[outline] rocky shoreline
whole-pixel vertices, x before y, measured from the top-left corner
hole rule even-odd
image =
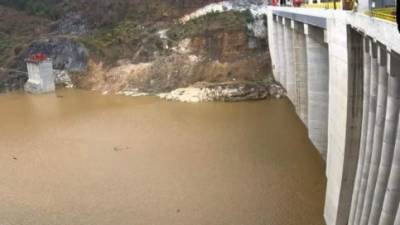
[[[230,82],[228,83],[221,83],[217,84],[201,83],[185,88],[180,88],[167,93],[157,94],[160,98],[172,101],[177,101],[193,103],[214,101],[231,102],[250,100],[258,100],[265,99],[269,97],[278,98],[285,96],[285,90],[278,84],[274,82],[267,83],[261,82]]]

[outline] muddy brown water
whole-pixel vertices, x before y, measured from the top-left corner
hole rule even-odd
[[[295,114],[289,100],[271,100],[251,102],[190,104],[164,101],[153,97],[138,97],[106,96],[78,90],[61,90],[55,95],[32,96],[19,93],[0,95],[0,225],[258,225],[323,225],[323,211],[325,186],[324,165],[317,152],[308,140],[305,128]]]

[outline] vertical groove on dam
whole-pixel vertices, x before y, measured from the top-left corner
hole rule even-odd
[[[400,204],[399,204],[396,215],[397,215],[395,220],[394,225],[400,225]]]
[[[329,57],[327,45],[324,42],[324,30],[308,25],[306,31],[307,61],[308,95],[308,126],[310,139],[319,151],[324,159],[326,159],[327,140],[328,118],[329,92]]]
[[[398,125],[397,129],[396,142],[391,167],[390,174],[387,186],[380,219],[379,225],[392,225],[394,222],[396,217],[397,209],[399,205],[400,195],[400,132],[398,132],[400,125]],[[391,52],[389,71],[391,76],[395,76],[398,80],[400,73],[399,75],[400,67],[400,57],[397,53]],[[396,90],[398,93],[399,89]]]
[[[273,49],[273,50],[271,53],[271,58],[274,60],[275,58],[278,62],[275,61],[273,63],[275,71],[274,76],[275,74],[275,80],[281,83],[281,79],[282,75],[281,73],[280,56],[281,52],[280,51],[280,46],[279,44],[275,44],[269,47]],[[272,21],[272,37],[269,38],[272,39],[273,39],[273,43],[277,43],[279,40],[279,20],[278,16],[275,16],[274,14]]]
[[[377,61],[374,57],[374,51],[376,50],[376,46],[368,38],[369,52],[369,56],[370,76],[370,96],[368,114],[369,112],[368,122],[366,142],[364,158],[363,164],[361,168],[361,180],[355,217],[355,224],[360,224],[365,199],[366,195],[366,191],[368,179],[368,175],[371,158],[373,141],[375,124],[376,115],[377,97],[377,77],[378,79]]]
[[[387,83],[386,58],[386,48],[378,46],[372,49],[372,65],[378,64],[378,91],[376,116],[372,148],[372,152],[371,159],[369,164],[368,179],[364,205],[361,218],[361,225],[367,225],[371,210],[372,201],[377,179],[377,175],[379,166],[382,145],[383,133],[385,126],[386,103],[387,95]]]
[[[283,19],[282,17],[278,17],[278,24],[277,29],[278,27],[278,32],[277,44],[279,47],[278,53],[279,57],[279,70],[280,82],[283,86],[287,88],[286,85],[286,67],[284,49],[285,51],[284,32]]]
[[[307,106],[308,98],[307,89],[308,91],[307,80],[307,61],[306,46],[306,42],[304,32],[304,24],[294,21],[292,22],[293,36],[294,60],[294,64],[295,68],[294,70],[296,82],[296,97],[298,106],[296,107],[298,115],[304,124],[308,125],[308,111]]]
[[[282,22],[283,22],[284,30],[284,41],[285,45],[284,49],[285,61],[286,82],[286,86],[288,97],[292,102],[296,108],[297,109],[298,108],[298,104],[296,96],[296,81],[294,69],[294,60],[293,51],[294,53],[293,45],[291,24],[291,20],[289,19],[283,19]]]
[[[397,73],[400,61],[400,57],[395,53],[388,55],[386,47],[372,41],[369,37],[364,37],[364,92],[363,117],[359,157],[349,219],[349,225],[394,225],[400,197],[400,132],[397,131],[400,127],[399,121],[400,91],[400,79]]]
[[[347,141],[347,147],[353,150],[348,153],[350,159],[360,157],[359,151],[360,147],[360,142],[362,138],[362,128],[368,120],[363,120],[369,115],[363,111],[363,110],[369,101],[369,98],[364,98],[365,95],[369,96],[369,83],[368,76],[364,76],[364,50],[363,35],[353,29],[347,29],[349,37],[349,79],[348,90],[349,88],[349,97],[348,102],[350,109],[350,114],[347,115],[349,122],[346,129],[350,131]],[[354,187],[358,188],[359,184],[355,185],[355,181],[353,181],[354,188],[348,191],[347,196],[356,195],[358,190]],[[357,162],[353,162],[349,163],[345,163],[349,170],[356,171],[357,167]],[[351,204],[347,208],[354,207],[349,211],[353,212],[355,207],[357,198],[353,196]],[[350,215],[354,220],[354,214],[347,213],[347,217]]]
[[[393,153],[396,140],[396,133],[398,121],[399,105],[400,104],[399,100],[400,86],[399,79],[393,76],[389,75],[388,80],[388,88],[387,105],[385,123],[385,128],[381,156],[378,173],[376,185],[373,198],[369,220],[369,225],[374,225],[378,224],[382,210],[383,203],[384,199],[391,166],[392,162]],[[387,74],[387,65],[390,60],[390,56],[386,54],[387,55],[385,64]]]
[[[364,51],[363,55],[364,65],[363,64],[364,72],[364,76],[363,81],[364,79],[363,92],[364,93],[363,100],[363,111],[362,126],[360,144],[358,165],[357,166],[357,170],[352,200],[352,204],[350,214],[349,225],[355,225],[357,207],[359,204],[359,196],[361,184],[362,170],[363,165],[365,156],[365,151],[367,138],[369,117],[370,93],[370,66],[369,47],[368,42],[364,37]]]

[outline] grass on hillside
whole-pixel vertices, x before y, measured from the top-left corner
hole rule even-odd
[[[25,13],[11,8],[0,6],[0,67],[8,67],[12,66],[16,63],[15,59],[21,56],[21,55],[30,43],[34,40],[38,38],[43,34],[46,34],[48,31],[48,25],[51,21],[44,18],[34,16],[30,16]]]
[[[39,16],[47,17],[48,18],[55,19],[59,18],[60,14],[59,10],[56,9],[56,5],[60,3],[62,1],[60,0],[0,0],[0,5],[2,5],[11,7],[15,8],[19,10],[22,10],[32,15]]]
[[[190,21],[184,24],[163,22],[161,26],[159,23],[148,24],[144,25],[134,19],[127,19],[121,22],[116,25],[99,28],[91,35],[81,38],[80,41],[91,50],[91,53],[99,57],[107,63],[115,63],[118,59],[129,58],[133,58],[136,54],[144,61],[152,59],[152,55],[155,51],[160,54],[168,54],[167,50],[163,49],[163,45],[162,41],[158,36],[157,32],[163,29],[168,28],[167,36],[173,41],[172,45],[183,39],[207,34],[207,32],[228,31],[232,31],[245,30],[249,19],[248,12],[235,12],[234,11],[219,13],[212,13]],[[134,18],[138,16],[131,16]]]
[[[168,32],[168,36],[174,40],[180,40],[191,37],[197,36],[203,34],[207,32],[213,32],[223,30],[227,32],[231,31],[242,30],[246,30],[246,25],[250,17],[249,16],[247,11],[243,12],[230,11],[226,12],[220,13],[217,12],[211,13],[201,17],[191,20],[184,24],[179,23],[172,26]]]
[[[113,63],[119,59],[128,58],[133,58],[136,54],[145,61],[151,57],[150,52],[161,51],[163,43],[156,34],[156,30],[151,27],[147,27],[130,20],[126,20],[113,27],[105,27],[97,30],[94,34],[81,38],[80,41],[91,50],[91,52],[105,60],[108,63]]]
[[[9,36],[2,32],[0,32],[0,67],[2,67],[6,62],[10,54],[10,50],[13,48],[13,44]]]

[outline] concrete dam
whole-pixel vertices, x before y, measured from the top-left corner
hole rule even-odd
[[[286,88],[288,97],[293,104],[299,117],[308,129],[308,136],[326,162],[327,189],[325,202],[324,217],[327,225],[400,225],[400,132],[399,118],[400,96],[400,37],[395,24],[359,13],[347,11],[281,7],[267,7],[269,41],[275,78]]]

